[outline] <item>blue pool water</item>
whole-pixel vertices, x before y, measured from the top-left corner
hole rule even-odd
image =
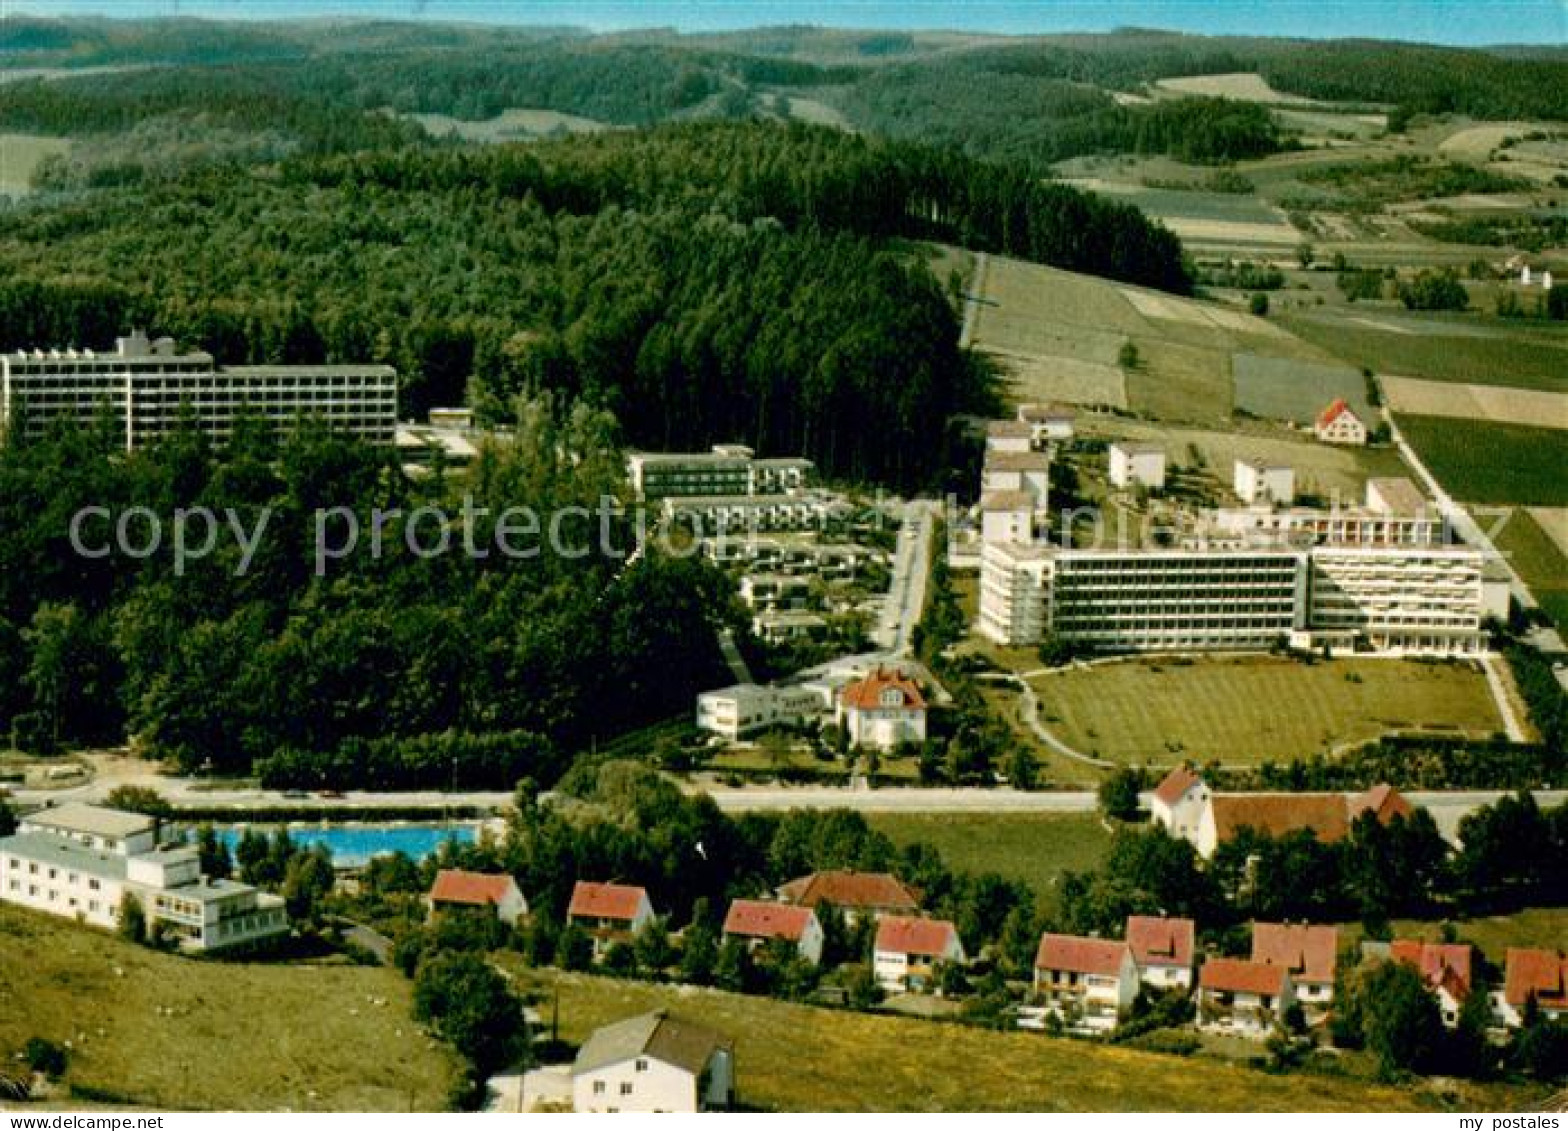
[[[322,844],[332,853],[334,864],[340,867],[362,866],[375,856],[401,851],[417,861],[434,854],[444,841],[454,839],[462,843],[472,843],[477,839],[480,825],[474,821],[430,824],[411,823],[387,824],[291,825],[286,828],[293,842],[306,848]],[[217,832],[233,851],[245,826],[219,826]],[[253,827],[270,835],[278,827],[259,824]]]

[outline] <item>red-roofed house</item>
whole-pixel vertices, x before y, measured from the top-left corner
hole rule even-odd
[[[1348,445],[1365,445],[1368,438],[1367,426],[1343,399],[1336,399],[1321,412],[1314,424],[1315,437],[1321,442]]]
[[[583,928],[593,939],[595,957],[599,957],[616,942],[628,942],[643,925],[655,917],[646,889],[634,886],[579,881],[574,886],[567,917],[569,922]]]
[[[1349,829],[1347,804],[1343,795],[1336,793],[1258,793],[1254,794],[1216,794],[1211,797],[1201,818],[1195,847],[1202,858],[1211,859],[1218,846],[1233,839],[1244,828],[1276,838],[1302,830],[1310,830],[1320,842],[1331,843],[1344,839]]]
[[[776,893],[781,901],[815,910],[823,904],[831,904],[840,910],[848,921],[853,922],[861,915],[869,914],[877,918],[887,915],[917,915],[920,909],[919,893],[890,874],[841,871],[823,871],[795,879],[778,888]]]
[[[1351,798],[1348,803],[1348,819],[1352,825],[1364,813],[1370,812],[1376,816],[1380,823],[1387,825],[1396,817],[1409,818],[1414,811],[1414,806],[1389,783],[1379,783],[1366,791]]]
[[[1199,976],[1197,1023],[1200,1029],[1261,1039],[1272,1033],[1279,1018],[1295,1000],[1295,988],[1289,971],[1281,966],[1261,962],[1227,958],[1212,958],[1204,963]]]
[[[1195,963],[1195,925],[1192,919],[1143,916],[1130,916],[1127,921],[1126,940],[1142,982],[1152,987],[1192,988]]]
[[[1104,1033],[1113,1030],[1130,1009],[1138,991],[1138,975],[1129,946],[1120,941],[1045,933],[1041,939],[1034,965],[1034,992],[1044,1009],[1055,1013],[1069,1032]]]
[[[1331,926],[1294,924],[1253,923],[1252,962],[1281,967],[1289,972],[1297,1001],[1301,1004],[1310,1023],[1322,1019],[1333,1000],[1338,946],[1338,929]]]
[[[1196,842],[1201,821],[1211,796],[1210,788],[1190,766],[1184,765],[1172,769],[1156,787],[1151,800],[1152,822],[1165,828],[1172,836]]]
[[[939,964],[964,964],[967,957],[955,926],[951,921],[887,915],[880,920],[873,948],[873,967],[878,982],[889,992],[925,989],[934,983]]]
[[[800,955],[814,965],[820,962],[824,938],[820,923],[811,909],[781,903],[738,899],[731,902],[723,927],[723,934],[726,939],[735,938],[754,948],[776,940],[794,943]]]
[[[528,912],[528,906],[512,876],[477,873],[455,869],[441,869],[427,898],[432,917],[444,910],[471,908],[491,909],[503,923],[514,925]]]
[[[1473,950],[1469,945],[1431,943],[1409,939],[1392,941],[1388,952],[1392,959],[1415,967],[1438,999],[1444,1024],[1451,1028],[1457,1025],[1460,1011],[1471,991]]]
[[[898,670],[879,668],[868,676],[844,688],[839,699],[836,721],[845,728],[850,745],[891,749],[904,742],[923,743],[926,737],[926,703],[916,683]]]
[[[1500,1024],[1513,1028],[1522,1024],[1527,1003],[1533,999],[1544,1020],[1568,1020],[1568,956],[1559,951],[1541,949],[1509,948],[1506,953],[1504,988],[1493,995],[1494,1014]]]

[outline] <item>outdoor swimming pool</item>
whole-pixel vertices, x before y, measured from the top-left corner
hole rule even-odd
[[[472,843],[478,838],[479,822],[443,822],[437,823],[290,825],[286,829],[295,844],[308,847],[322,844],[332,853],[334,864],[340,867],[362,866],[375,856],[401,851],[417,861],[434,854],[444,841],[455,839],[461,843]],[[232,851],[245,827],[253,827],[270,835],[278,826],[259,823],[251,826],[219,826],[217,831]]]

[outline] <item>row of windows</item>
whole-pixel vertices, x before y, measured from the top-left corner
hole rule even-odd
[[[61,877],[60,868],[42,866],[34,861],[24,861],[18,858],[13,857],[8,860],[11,871],[21,873],[24,869],[28,875],[42,875],[49,880],[55,880]],[[78,873],[67,871],[65,882],[71,886],[79,886],[81,879]],[[101,890],[101,884],[97,878],[89,876],[86,883],[90,891]]]
[[[42,894],[49,903],[57,903],[61,901],[60,892],[55,889],[48,889]],[[97,914],[102,908],[100,902],[94,899],[90,899],[85,902],[88,913]],[[23,888],[21,881],[13,878],[8,882],[8,890],[19,895]],[[69,909],[78,909],[83,906],[76,896],[66,896],[65,903]],[[26,895],[30,898],[37,898],[41,895],[37,884],[27,884]]]

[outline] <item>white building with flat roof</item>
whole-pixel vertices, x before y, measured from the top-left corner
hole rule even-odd
[[[1141,486],[1156,490],[1164,488],[1166,476],[1166,456],[1163,447],[1155,444],[1120,441],[1111,444],[1108,449],[1108,477],[1111,484],[1121,490]]]
[[[831,704],[832,692],[824,686],[810,684],[773,686],[739,684],[734,686],[701,693],[696,700],[696,726],[701,730],[732,740],[740,740],[775,727],[798,726],[826,716]]]
[[[752,448],[739,444],[717,444],[708,452],[683,453],[635,452],[627,456],[628,477],[639,498],[648,501],[682,497],[706,497],[791,494],[808,487],[814,468],[812,461],[798,457],[757,458]]]
[[[44,435],[57,419],[67,418],[86,428],[108,414],[122,433],[126,450],[137,449],[174,431],[187,416],[202,432],[221,442],[229,438],[238,419],[250,413],[285,429],[305,418],[317,418],[334,431],[386,446],[394,442],[397,407],[397,372],[385,365],[279,365],[215,366],[213,356],[202,351],[180,352],[170,338],[151,340],[139,331],[117,340],[115,351],[100,353],[90,350],[21,350],[0,354],[0,421],[6,434],[34,438]]]
[[[117,927],[122,906],[130,896],[141,902],[149,926],[158,925],[185,950],[208,951],[263,941],[290,931],[283,900],[232,880],[203,877],[196,849],[170,840],[159,821],[147,816],[80,804],[70,804],[28,815],[19,822],[17,834],[0,840],[0,900],[109,930]]]
[[[1246,504],[1290,505],[1293,501],[1295,493],[1294,471],[1292,467],[1259,459],[1243,460],[1239,459],[1234,462],[1234,492]]]

